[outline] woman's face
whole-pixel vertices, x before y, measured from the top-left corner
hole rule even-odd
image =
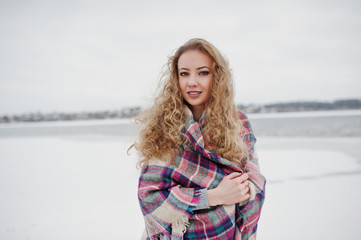
[[[183,97],[188,104],[189,104],[192,111],[203,111],[206,103],[210,99],[213,78],[212,65],[212,59],[206,54],[198,50],[188,50],[181,55],[178,61],[178,78],[180,90]]]

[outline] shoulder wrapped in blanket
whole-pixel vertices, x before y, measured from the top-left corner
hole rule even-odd
[[[244,170],[249,176],[251,197],[248,201],[234,205],[223,205],[204,210],[193,211],[200,199],[199,194],[200,189],[212,189],[218,186],[223,177],[235,171],[244,172],[241,168],[230,161],[219,156],[205,149],[203,138],[199,124],[190,118],[184,130],[188,140],[174,157],[172,165],[159,160],[152,160],[142,170],[139,181],[138,196],[142,212],[144,216],[146,229],[145,239],[158,239],[162,236],[166,236],[170,239],[243,239],[255,239],[257,226],[265,196],[265,177],[260,173],[257,155],[254,148],[256,140],[247,117],[240,111],[240,115],[248,132],[246,136],[246,142],[252,150],[252,157],[247,161]]]

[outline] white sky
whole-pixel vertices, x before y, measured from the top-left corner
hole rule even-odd
[[[152,97],[161,70],[171,52],[190,38],[201,37],[213,43],[228,59],[233,72],[236,89],[236,103],[267,103],[283,101],[310,100],[325,101],[348,98],[361,98],[361,2],[352,0],[252,1],[205,1],[201,0],[163,1],[158,0],[146,1],[81,1],[77,0],[33,1],[0,0],[0,114],[30,112],[115,110],[126,106],[148,105]]]

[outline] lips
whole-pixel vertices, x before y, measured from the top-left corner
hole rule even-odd
[[[187,93],[189,97],[195,98],[201,95],[202,92],[200,91],[188,91]]]

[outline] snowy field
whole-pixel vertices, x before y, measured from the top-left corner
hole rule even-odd
[[[82,239],[91,240],[139,239],[143,228],[143,221],[138,205],[136,193],[139,170],[135,168],[137,157],[133,150],[129,157],[125,152],[133,140],[133,137],[91,136],[33,137],[0,138],[0,240],[23,240],[27,239],[46,240]],[[261,168],[267,179],[266,199],[259,224],[258,240],[266,240],[359,239],[361,235],[361,164],[361,138],[291,138],[259,137],[257,145]]]

